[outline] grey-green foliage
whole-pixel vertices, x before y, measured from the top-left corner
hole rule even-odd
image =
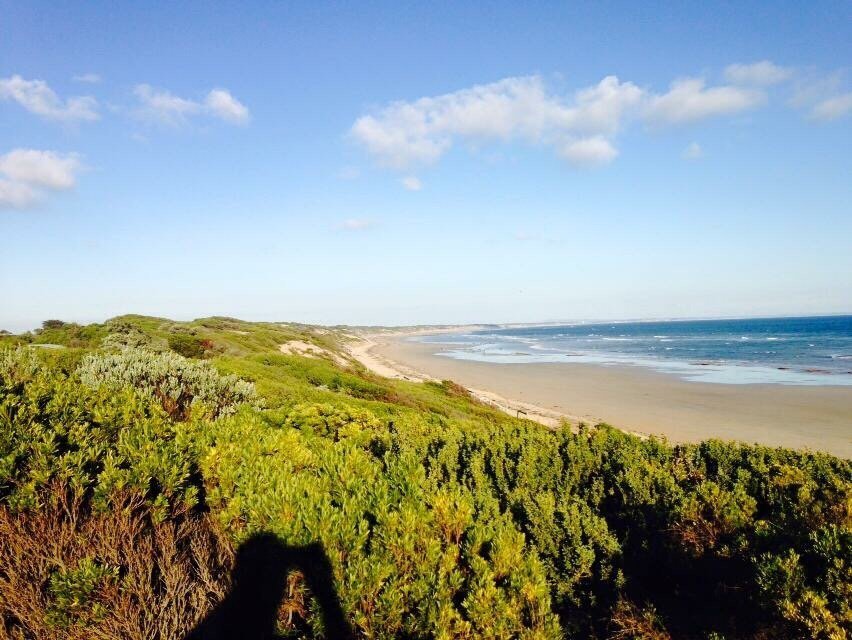
[[[86,356],[77,371],[83,383],[92,387],[107,386],[117,388],[132,387],[158,400],[169,414],[175,419],[186,419],[192,407],[197,408],[213,419],[233,413],[239,405],[248,404],[257,405],[258,401],[253,384],[232,375],[222,375],[209,363],[189,360],[172,352],[156,353],[141,349],[127,348],[118,353],[110,354],[99,353]]]
[[[124,323],[114,323],[110,326],[111,332],[102,340],[101,347],[104,349],[110,349],[142,348],[152,351],[159,352],[167,350],[168,346],[165,340],[155,338],[146,334],[132,324]]]
[[[0,350],[0,385],[11,387],[21,385],[30,380],[37,374],[42,366],[41,362],[31,349],[23,348]]]

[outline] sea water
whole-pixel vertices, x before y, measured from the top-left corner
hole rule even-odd
[[[760,383],[802,385],[852,385],[852,316],[586,323],[496,328],[462,333],[421,336],[413,340],[441,345],[439,355],[457,359],[497,363],[586,363],[639,366],[673,374],[687,380],[731,384]]]

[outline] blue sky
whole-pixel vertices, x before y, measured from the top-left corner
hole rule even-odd
[[[0,328],[24,330],[49,317],[91,322],[129,311],[183,319],[216,314],[263,320],[385,324],[852,312],[852,6],[849,2],[613,3],[278,3],[49,3],[0,1],[0,324]]]

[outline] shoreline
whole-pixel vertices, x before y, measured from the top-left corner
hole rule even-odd
[[[374,373],[384,377],[418,383],[427,381],[440,382],[445,378],[436,377],[389,358],[380,351],[391,342],[417,335],[431,335],[456,331],[458,327],[435,330],[386,332],[381,334],[361,334],[349,335],[355,342],[345,345],[347,354]],[[492,391],[465,386],[466,390],[477,400],[515,417],[520,417],[521,413],[526,418],[532,420],[551,428],[556,428],[566,421],[574,425],[590,420],[515,399],[510,399]]]
[[[823,451],[852,459],[852,389],[847,387],[758,384],[729,385],[683,380],[672,375],[636,367],[582,363],[509,364],[459,360],[437,355],[442,345],[406,341],[407,336],[439,333],[426,329],[415,332],[409,330],[357,334],[358,343],[349,346],[351,356],[377,374],[413,381],[450,379],[467,388],[477,399],[513,415],[520,409],[528,418],[552,427],[565,420],[573,424],[605,422],[633,434],[665,436],[670,442],[695,442],[712,438]]]

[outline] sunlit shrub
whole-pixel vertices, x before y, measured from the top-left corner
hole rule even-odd
[[[78,371],[81,379],[87,386],[114,388],[131,387],[156,399],[173,419],[184,420],[188,418],[192,408],[197,406],[204,415],[215,418],[233,413],[239,405],[256,403],[257,399],[253,385],[234,376],[222,375],[209,363],[191,361],[172,353],[155,354],[144,350],[126,349],[116,354],[92,354],[83,361]]]
[[[205,341],[199,337],[188,333],[172,333],[168,339],[168,346],[175,352],[187,358],[201,358],[205,352]]]
[[[165,350],[167,346],[164,340],[153,337],[145,333],[133,324],[120,322],[114,322],[109,324],[110,332],[101,342],[101,348],[108,350],[132,348],[159,352]]]
[[[98,507],[107,508],[109,495],[116,491],[132,487],[147,496],[159,517],[166,517],[171,506],[196,504],[199,481],[192,476],[195,467],[194,436],[200,424],[173,422],[155,401],[129,388],[89,387],[43,362],[26,349],[0,352],[0,498],[19,511],[38,508],[42,500],[41,489],[56,480],[74,493],[92,497]]]
[[[118,576],[118,568],[101,564],[89,556],[79,560],[75,568],[60,568],[51,574],[48,584],[48,596],[49,602],[45,616],[45,622],[52,627],[68,627],[74,625],[89,625],[99,622],[106,616],[107,610],[101,602],[100,593],[116,584]]]
[[[310,412],[307,407],[298,407],[280,425],[270,424],[257,415],[243,414],[212,424],[210,436],[214,444],[202,461],[209,505],[217,512],[223,526],[244,536],[259,530],[272,531],[286,544],[299,545],[320,541],[331,560],[338,594],[360,637],[386,638],[409,637],[559,637],[558,625],[550,607],[550,597],[544,570],[533,552],[525,548],[525,538],[505,515],[489,521],[475,522],[470,493],[460,485],[431,495],[422,466],[414,455],[374,456],[366,438],[355,437],[379,426],[356,413]],[[317,630],[318,616],[310,613],[306,624]]]

